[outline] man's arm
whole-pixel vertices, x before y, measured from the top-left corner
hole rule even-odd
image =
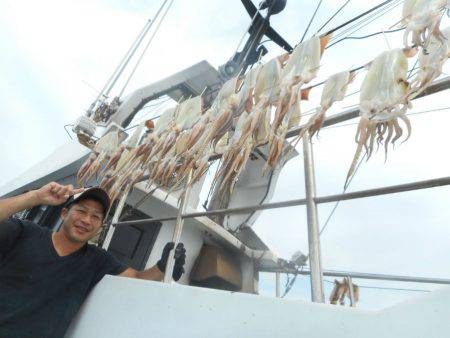
[[[128,268],[122,273],[118,276],[133,278],[136,278],[149,280],[156,281],[160,281],[164,278],[164,273],[160,271],[156,264],[155,266],[151,268],[143,271],[138,271],[132,268]]]
[[[0,222],[5,220],[12,215],[16,213],[33,207],[39,205],[35,191],[29,191],[29,192],[13,197],[0,200]]]
[[[45,205],[59,205],[67,201],[69,197],[84,190],[82,189],[76,189],[71,185],[61,185],[55,182],[51,182],[37,190],[30,191],[21,195],[0,200],[0,222],[6,219],[16,213],[42,204]]]
[[[156,265],[146,270],[140,271],[130,268],[127,269],[118,276],[126,277],[143,279],[156,281],[160,281],[163,279],[169,255],[174,246],[174,242],[170,242],[165,245],[161,258]],[[178,281],[184,272],[184,267],[186,256],[186,251],[184,247],[183,243],[179,243],[175,250],[174,257],[175,259],[173,272],[172,276],[175,281]]]

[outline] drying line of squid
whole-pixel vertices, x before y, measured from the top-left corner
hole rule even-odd
[[[78,184],[82,185],[95,175],[100,179],[100,185],[108,191],[113,202],[136,183],[146,179],[149,186],[161,187],[169,191],[186,188],[186,177],[191,176],[190,185],[199,181],[209,167],[211,156],[221,154],[219,168],[213,180],[213,184],[223,196],[230,195],[253,150],[264,143],[268,145],[268,154],[263,172],[275,170],[284,154],[293,148],[285,142],[288,131],[298,126],[301,118],[301,100],[308,100],[310,88],[304,87],[315,78],[320,68],[320,62],[331,36],[316,36],[298,45],[291,54],[284,54],[252,69],[245,76],[233,78],[225,83],[210,107],[205,107],[202,96],[190,98],[163,112],[154,125],[142,123],[128,139],[119,144],[118,131],[111,131],[98,140],[86,162],[81,166],[77,175]],[[360,95],[360,118],[355,139],[357,144],[355,154],[347,175],[345,186],[353,173],[363,150],[371,157],[375,145],[384,147],[386,155],[389,145],[401,139],[406,128],[405,142],[411,135],[411,123],[405,114],[411,106],[410,100],[418,95],[442,74],[442,69],[450,54],[450,29],[440,30],[441,15],[450,7],[446,0],[407,0],[404,4],[400,25],[405,28],[403,48],[393,49],[382,53],[366,66],[367,72],[362,84]],[[320,106],[298,135],[298,141],[306,131],[311,138],[319,131],[330,107],[336,102],[344,99],[348,85],[355,79],[356,71],[344,71],[330,77],[324,84]],[[418,71],[412,80],[408,82],[408,59],[418,54]]]

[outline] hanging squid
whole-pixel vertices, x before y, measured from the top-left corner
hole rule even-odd
[[[431,37],[434,37],[442,42],[444,38],[439,28],[441,20],[444,10],[450,8],[450,2],[447,0],[405,0],[403,8],[402,20],[402,24],[406,29],[404,35],[404,45],[406,49],[409,45],[409,37],[412,35],[411,39],[414,46],[420,46],[427,50]]]
[[[444,41],[440,40],[435,37],[432,37],[426,50],[421,51],[418,59],[419,69],[411,84],[411,91],[415,97],[416,96],[425,89],[436,79],[442,74],[443,67],[450,55],[450,27],[442,31],[442,35],[444,36]]]
[[[108,158],[112,157],[117,150],[119,141],[118,134],[119,131],[117,130],[110,131],[99,139],[94,147],[93,152],[88,158],[85,163],[81,166],[77,174],[77,181],[79,185],[81,185],[89,180],[98,171]]]
[[[215,175],[213,184],[217,186],[220,191],[227,186],[229,186],[229,194],[231,194],[240,174],[245,167],[251,152],[257,144],[257,135],[259,126],[261,123],[261,118],[267,99],[261,99],[252,109],[250,113],[244,111],[240,116],[237,122],[234,133],[229,140],[229,142],[222,156],[219,169],[216,175]]]
[[[274,169],[278,162],[283,150],[283,145],[288,129],[299,122],[301,114],[300,109],[300,102],[302,98],[307,99],[308,92],[302,92],[302,86],[310,82],[316,75],[320,67],[320,61],[324,50],[329,40],[329,36],[321,37],[316,36],[298,45],[291,54],[286,64],[281,71],[279,97],[274,119],[272,123],[269,138],[269,154],[265,169],[269,167]]]
[[[338,301],[341,306],[345,306],[345,298],[350,299],[350,287],[352,288],[353,295],[355,303],[359,301],[359,286],[351,282],[351,287],[349,278],[346,277],[340,282],[337,280],[334,281],[334,287],[330,295],[329,301],[331,305],[336,305]]]
[[[348,71],[346,71],[333,75],[325,82],[321,98],[320,106],[317,111],[310,119],[304,128],[302,128],[301,137],[305,131],[308,130],[311,139],[320,129],[322,127],[325,115],[328,110],[335,102],[343,100],[345,96],[348,86],[352,81],[355,74]]]
[[[409,106],[408,94],[410,87],[407,81],[408,63],[407,57],[413,56],[413,50],[395,49],[383,53],[370,63],[368,72],[362,84],[360,98],[360,121],[358,125],[355,140],[357,143],[357,148],[351,165],[347,175],[345,186],[347,186],[349,180],[355,169],[357,162],[364,146],[366,151],[368,160],[372,154],[376,140],[378,145],[384,144],[386,157],[389,143],[393,144],[403,136],[403,130],[398,121],[402,120],[407,129],[407,135],[403,143],[410,137],[411,129],[410,121],[405,114]]]

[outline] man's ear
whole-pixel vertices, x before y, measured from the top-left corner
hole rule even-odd
[[[63,221],[66,219],[66,218],[69,211],[69,209],[68,208],[64,208],[61,210],[60,217]]]

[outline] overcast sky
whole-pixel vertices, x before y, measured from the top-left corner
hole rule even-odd
[[[0,187],[51,153],[70,138],[62,126],[73,123],[90,104],[147,20],[155,13],[161,1],[94,1],[44,0],[38,1],[2,0],[0,4],[0,93],[2,166],[0,170]],[[324,268],[365,272],[450,278],[450,230],[449,187],[344,202],[339,206],[322,237],[322,258]],[[250,20],[239,1],[175,0],[173,7],[139,69],[128,86],[129,91],[169,75],[204,59],[216,67],[226,62],[232,55]],[[348,191],[358,190],[449,176],[448,141],[449,110],[411,116],[413,134],[408,142],[390,150],[387,163],[381,151],[361,167]],[[345,122],[345,126],[323,130],[314,144],[318,196],[340,193],[355,149],[354,137],[356,126]],[[307,251],[306,212],[304,206],[264,212],[255,225],[256,231],[280,257],[288,258],[297,250]],[[323,58],[317,82],[334,73],[365,64],[388,48],[402,47],[402,32],[363,40],[347,40],[327,50]],[[290,0],[285,11],[272,19],[272,25],[293,45],[298,43],[317,2]],[[278,201],[304,197],[303,157],[299,156],[287,164],[280,177],[273,200]],[[417,295],[412,292],[363,289],[361,307],[378,308]],[[380,18],[353,35],[358,36],[388,29],[399,20],[401,7]],[[329,24],[330,28],[381,2],[377,0],[351,1],[347,8]],[[448,92],[415,101],[411,113],[448,107]],[[331,16],[341,2],[325,0],[310,30],[309,37]],[[307,281],[304,276],[289,295],[293,298],[308,298]],[[358,281],[362,285],[370,285],[417,288],[430,290],[434,286]],[[336,105],[329,113],[336,113],[357,102],[359,95],[354,95]],[[312,92],[311,101],[304,103],[304,111],[317,105],[321,93],[319,88]],[[262,293],[273,293],[273,280],[262,275]],[[320,224],[324,223],[333,204],[319,206]],[[270,53],[266,58],[280,54],[282,50],[267,42]],[[362,72],[348,92],[356,91],[364,77]]]

